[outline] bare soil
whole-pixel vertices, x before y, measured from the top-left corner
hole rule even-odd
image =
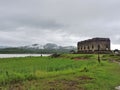
[[[92,80],[94,78],[91,78],[87,76],[79,76],[81,77],[77,77],[77,79],[73,80],[64,80],[66,79],[61,80],[57,80],[47,83],[53,88],[50,90],[64,90],[62,89],[67,90],[85,90],[85,87],[84,89],[83,84],[87,83],[87,82]],[[59,87],[59,89],[58,89],[55,87]],[[61,87],[61,88],[60,89],[60,87]]]

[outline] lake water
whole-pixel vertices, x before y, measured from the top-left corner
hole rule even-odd
[[[9,58],[18,57],[22,57],[35,56],[41,56],[41,54],[0,54],[0,58]],[[52,54],[42,54],[42,56],[50,56]]]

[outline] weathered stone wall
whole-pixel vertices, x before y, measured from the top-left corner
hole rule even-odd
[[[99,48],[99,51],[110,51],[110,39],[108,38],[92,38],[94,39],[89,39],[84,41],[78,42],[77,48],[78,46],[78,52],[93,52],[98,51]]]

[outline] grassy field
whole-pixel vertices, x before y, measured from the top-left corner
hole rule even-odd
[[[35,57],[15,58],[8,58],[0,59],[0,90],[115,90],[113,89],[117,86],[120,86],[120,65],[117,63],[113,62],[114,60],[118,61],[120,60],[120,56],[106,55],[101,55],[101,63],[98,63],[97,59],[97,55],[91,54],[64,54],[57,58],[45,57]]]

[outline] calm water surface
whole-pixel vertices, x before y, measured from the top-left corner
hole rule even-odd
[[[41,56],[41,54],[0,54],[0,58],[8,58],[17,57],[21,57],[34,56]],[[42,56],[50,56],[52,54],[42,54]]]

